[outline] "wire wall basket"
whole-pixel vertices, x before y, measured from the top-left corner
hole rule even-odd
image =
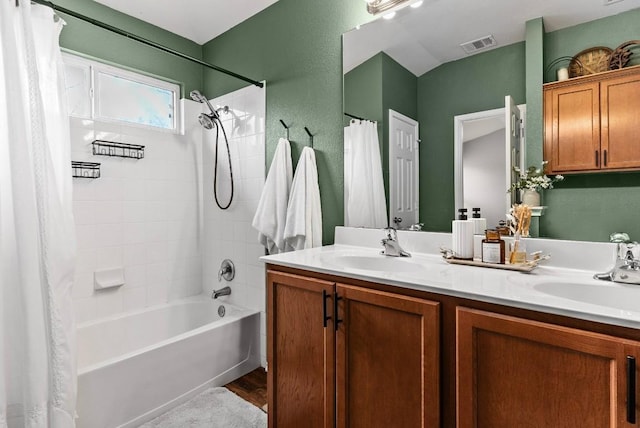
[[[72,176],[75,178],[88,178],[93,179],[100,178],[100,163],[89,162],[77,161],[72,161]]]
[[[92,142],[93,148],[93,154],[96,155],[129,158],[140,159],[144,158],[144,150],[145,146],[125,143],[112,142],[103,140],[95,140]]]

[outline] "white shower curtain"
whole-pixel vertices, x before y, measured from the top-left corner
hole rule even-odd
[[[58,39],[63,23],[57,19],[50,8],[31,4],[28,0],[13,1],[0,0],[0,427],[74,427],[76,393],[75,334],[71,296],[75,259],[75,237],[72,208],[69,130],[63,91],[63,69]]]
[[[344,131],[344,155],[345,164],[344,168],[345,192],[345,226],[383,228],[388,226],[388,220],[379,143],[376,123],[369,121],[361,121],[353,119]]]

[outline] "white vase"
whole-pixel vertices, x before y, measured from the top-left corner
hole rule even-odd
[[[540,193],[534,190],[525,189],[522,193],[522,203],[531,207],[537,207],[541,206]]]

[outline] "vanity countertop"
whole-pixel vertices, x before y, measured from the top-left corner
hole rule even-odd
[[[261,257],[265,263],[374,282],[395,286],[550,313],[626,327],[640,328],[640,286],[614,283],[593,279],[593,274],[607,269],[586,270],[559,266],[540,266],[531,273],[524,273],[487,268],[449,264],[438,254],[431,252],[416,252],[415,248],[436,248],[438,239],[446,241],[448,234],[413,234],[411,239],[431,239],[431,243],[422,246],[411,244],[412,248],[404,247],[413,254],[410,258],[388,257],[380,254],[380,248],[369,244],[376,241],[373,237],[363,240],[365,246],[347,245],[351,240],[341,238],[340,233],[336,233],[336,244],[317,248]],[[596,244],[593,252],[604,251],[606,255],[613,247],[609,244]],[[550,243],[558,253],[562,254],[562,246],[571,245],[571,241]],[[600,263],[612,267],[610,259]],[[402,245],[403,235],[398,236]],[[538,245],[545,244],[542,239]],[[578,243],[584,247],[586,243]]]

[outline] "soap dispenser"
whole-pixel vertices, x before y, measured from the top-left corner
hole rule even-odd
[[[477,261],[481,261],[482,257],[482,242],[485,237],[485,231],[487,227],[486,219],[481,217],[480,208],[472,208],[472,221],[474,225],[473,248],[473,259]]]
[[[458,210],[458,220],[454,220],[452,223],[452,246],[453,256],[460,259],[472,259],[474,255],[473,234],[474,236],[474,223],[470,220],[468,220],[467,213],[468,209],[462,208]]]

